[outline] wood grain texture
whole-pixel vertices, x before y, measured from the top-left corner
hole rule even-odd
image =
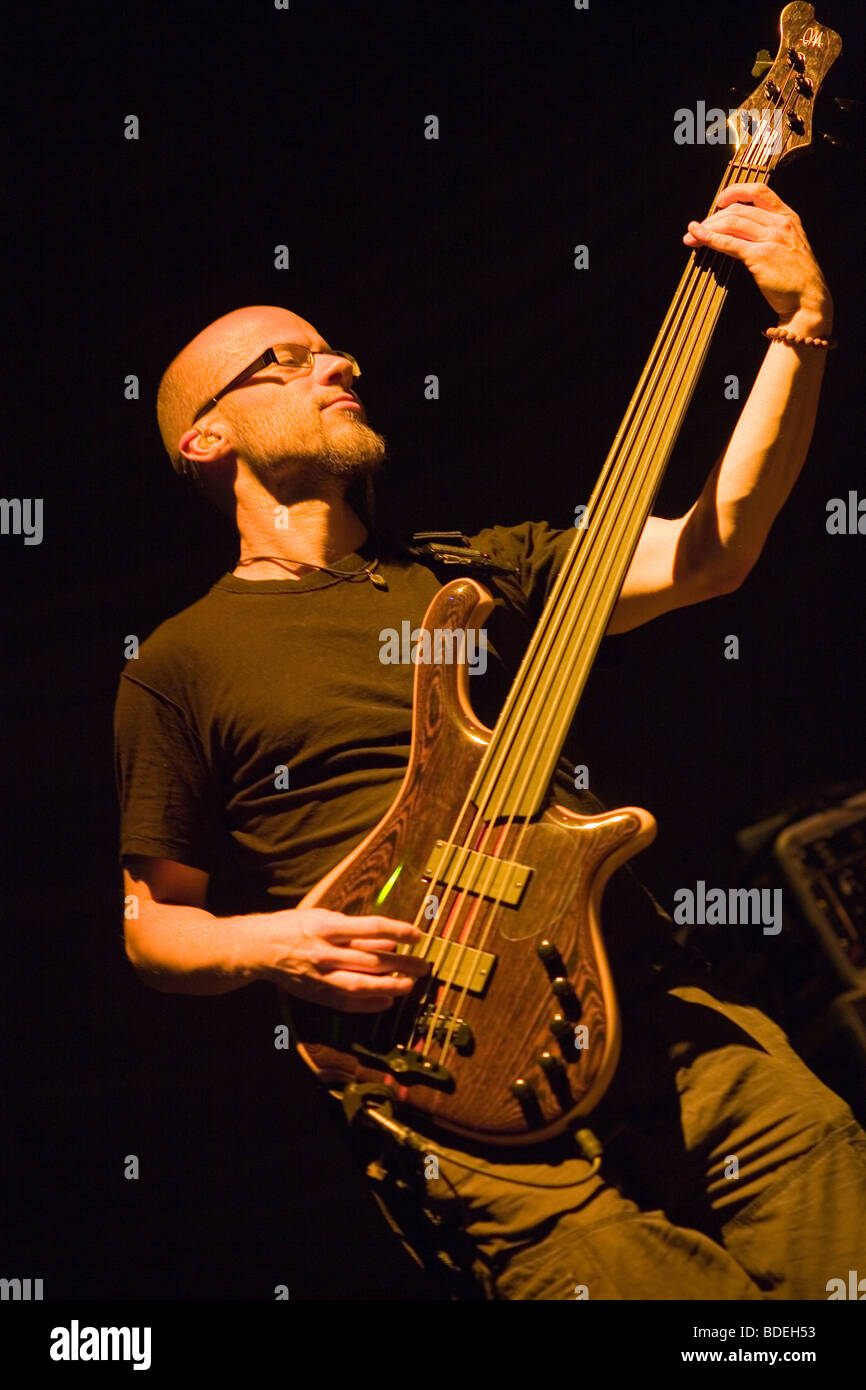
[[[442,897],[442,921],[430,924],[419,914],[433,887],[422,875],[437,839],[462,841],[474,819],[474,808],[465,806],[467,792],[491,734],[470,711],[465,666],[419,664],[416,668],[412,749],[404,782],[390,810],[369,835],[301,903],[354,915],[378,913],[417,924],[457,940],[470,918],[469,943],[495,954],[496,963],[483,997],[421,982],[411,998],[379,1015],[351,1015],[287,999],[301,1056],[328,1085],[386,1081],[402,1114],[415,1110],[456,1133],[500,1144],[526,1143],[550,1137],[596,1105],[615,1072],[620,1040],[617,1004],[598,923],[603,885],[617,866],[652,839],[656,825],[649,813],[633,807],[587,818],[552,803],[530,821],[495,826],[506,834],[496,853],[532,867],[532,876],[518,906],[511,908],[465,892]],[[445,1089],[417,1082],[407,1087],[378,1067],[365,1064],[351,1049],[353,1043],[385,1051],[396,1042],[419,1050],[428,1033],[412,1031],[421,994],[470,1024],[472,1049],[463,1053],[449,1045],[444,1062],[454,1082]],[[488,593],[472,579],[459,579],[440,590],[423,620],[428,628],[480,626],[491,605]],[[557,1042],[549,1023],[562,1006],[552,991],[552,972],[539,957],[536,945],[545,937],[557,947],[580,1004],[579,1023],[587,1027],[587,1047]],[[536,1115],[527,1115],[510,1090],[519,1076],[531,1083],[537,1097]],[[563,1062],[565,1082],[553,1086],[537,1062],[545,1049]],[[377,906],[377,897],[398,866],[403,867],[385,901]],[[431,1061],[440,1061],[442,1046],[434,1041],[426,1047]]]

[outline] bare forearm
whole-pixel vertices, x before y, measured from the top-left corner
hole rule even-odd
[[[741,580],[758,558],[772,523],[785,502],[804,463],[814,426],[819,393],[826,362],[826,349],[814,346],[772,342],[725,452],[682,528],[682,548],[677,561],[687,575],[695,566],[715,566],[735,583]],[[742,261],[782,326],[800,337],[830,339],[833,323],[833,300],[797,214],[763,183],[731,185],[717,197],[717,210],[701,223],[692,222],[683,240],[690,247],[702,246]]]
[[[207,995],[223,994],[244,986],[259,977],[252,965],[257,953],[256,946],[262,934],[262,916],[257,914],[218,918],[206,910],[189,906],[144,902],[138,919],[126,923],[126,953],[140,977],[150,986],[162,992]]]
[[[379,1012],[411,992],[417,979],[428,974],[430,962],[421,954],[414,954],[425,935],[416,925],[378,916],[353,916],[318,908],[278,909],[272,912],[221,918],[195,906],[148,899],[141,903],[140,917],[126,921],[126,952],[141,979],[160,992],[211,995],[224,994],[257,980],[268,981],[287,993],[314,1003],[351,1012]]]
[[[717,473],[703,493],[697,508],[711,509],[719,546],[733,570],[747,571],[757,560],[774,520],[787,499],[802,468],[811,442],[827,354],[823,349],[772,342],[724,455]],[[790,328],[801,335],[829,337],[832,327],[831,314],[803,313],[790,320]],[[699,531],[707,524],[707,519],[698,517],[695,524]]]

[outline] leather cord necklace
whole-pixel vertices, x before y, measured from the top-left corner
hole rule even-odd
[[[374,572],[379,563],[379,558],[374,559],[370,564],[359,571],[340,571],[327,566],[315,565],[309,562],[293,561],[288,557],[277,557],[261,555],[238,560],[236,568],[261,561],[269,561],[289,570],[292,564],[301,564],[313,569],[331,574],[338,580],[353,583],[362,582],[368,578],[377,589],[388,589],[387,583],[382,575]]]

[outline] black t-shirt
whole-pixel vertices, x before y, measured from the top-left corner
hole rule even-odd
[[[372,537],[332,568],[359,572],[377,556],[387,590],[317,572],[295,580],[249,580],[226,573],[201,599],[157,627],[121,674],[115,712],[116,773],[121,810],[121,861],[132,855],[168,858],[209,872],[207,908],[218,916],[294,907],[381,819],[399,791],[410,753],[414,664],[382,661],[383,631],[418,627],[434,594],[445,580],[464,572],[456,565],[445,575],[397,548],[381,548]],[[474,712],[489,726],[495,721],[574,532],[529,521],[513,528],[492,526],[469,540],[514,576],[477,575],[496,600],[486,622],[486,672],[469,677]],[[615,956],[633,960],[671,940],[671,921],[626,867],[615,872],[604,894],[606,936]],[[557,798],[574,809],[593,814],[602,805],[589,791],[573,789],[574,762],[585,762],[567,742],[557,778]]]

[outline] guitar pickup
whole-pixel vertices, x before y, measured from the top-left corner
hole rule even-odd
[[[464,989],[473,994],[481,995],[486,988],[496,962],[496,955],[457,942],[434,936],[428,937],[413,948],[410,953],[431,961],[431,977],[456,989]]]
[[[533,871],[531,867],[520,863],[501,859],[439,839],[435,845],[422,876],[435,882],[451,882],[453,866],[459,855],[463,862],[454,887],[459,890],[475,893],[511,906],[519,904]],[[480,883],[485,884],[482,894]]]

